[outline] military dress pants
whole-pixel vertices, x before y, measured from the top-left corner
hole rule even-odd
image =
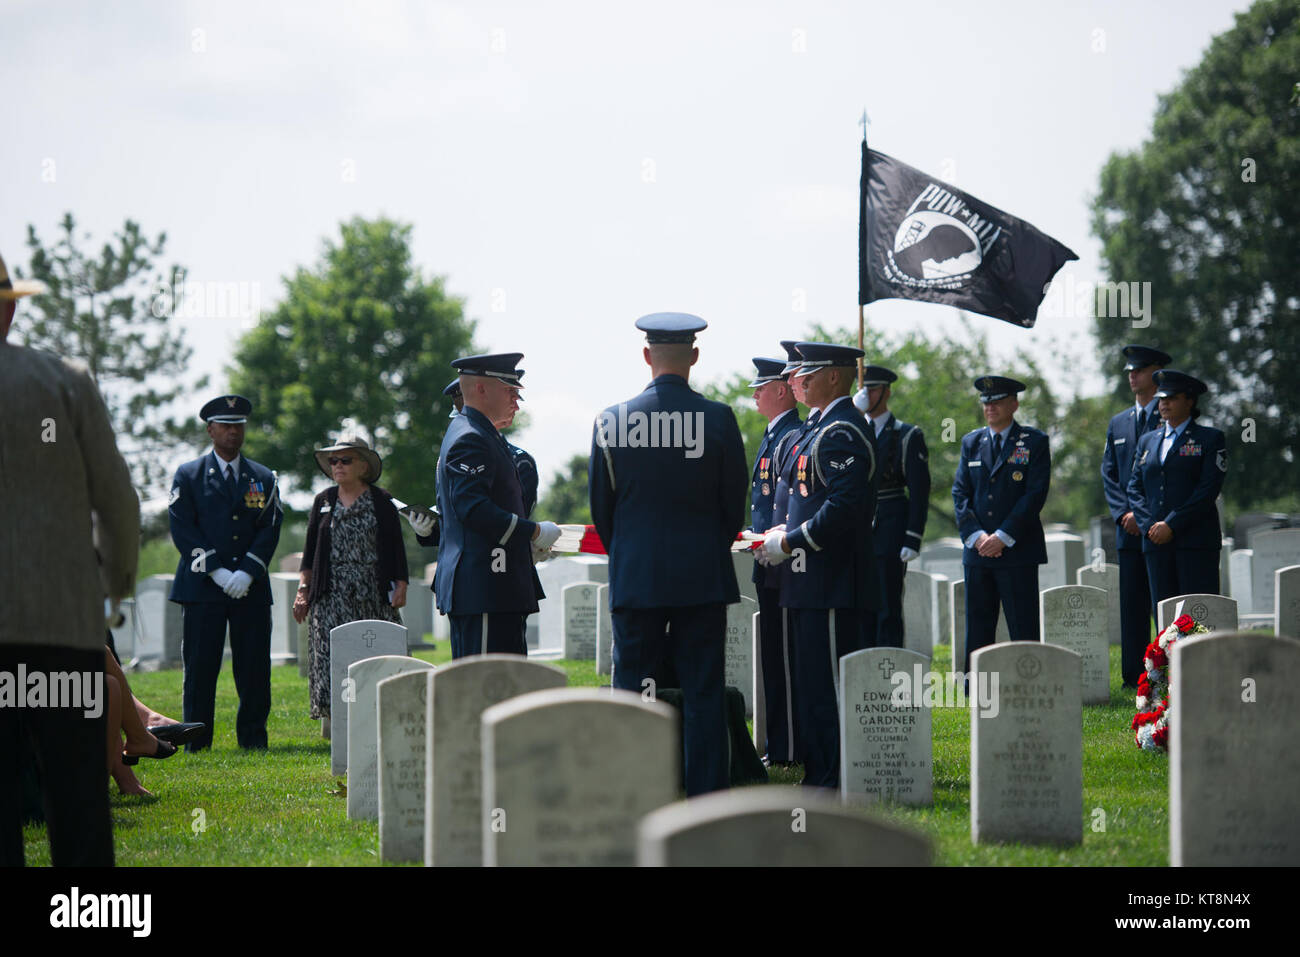
[[[239,699],[236,726],[238,745],[245,749],[264,749],[268,746],[267,725],[271,704],[270,673],[271,614],[269,605],[237,600],[226,603],[218,602],[187,603],[183,605],[183,632],[182,655],[184,663],[183,716],[185,721],[202,722],[205,726],[201,734],[186,745],[188,752],[211,747],[215,723],[215,692],[224,652],[227,625],[230,633],[232,671]]]
[[[794,688],[794,671],[795,647],[788,610],[779,607],[780,590],[759,585],[757,589],[759,604],[759,633],[767,735],[766,752],[771,763],[802,763],[802,756],[798,749],[797,721]]]
[[[1172,597],[1189,594],[1220,594],[1220,561],[1221,553],[1219,549],[1181,549],[1166,547],[1144,553],[1149,583],[1152,614],[1158,616],[1159,602]]]
[[[1119,576],[1121,631],[1121,667],[1122,681],[1125,686],[1135,688],[1139,677],[1144,671],[1145,650],[1150,642],[1153,616],[1150,590],[1144,557],[1140,549],[1122,549],[1117,551]]]
[[[855,609],[786,609],[793,624],[797,649],[795,657],[795,698],[798,711],[798,725],[805,770],[804,785],[835,789],[839,787],[840,755],[839,722],[839,659],[860,649],[862,638],[861,615],[875,612]]]
[[[963,666],[966,675],[971,673],[971,657],[974,652],[995,642],[999,605],[1006,617],[1010,641],[1040,641],[1038,574],[1038,565],[1022,565],[995,568],[987,566],[966,564],[964,568],[966,605],[966,656]]]
[[[904,648],[903,594],[907,564],[898,558],[898,549],[891,554],[875,555],[874,569],[878,586],[880,607],[878,611],[863,613],[864,648],[879,647]]]
[[[527,655],[526,632],[526,615],[511,613],[481,613],[463,615],[453,614],[449,616],[452,652],[453,660],[473,655],[496,653]]]
[[[611,615],[613,635],[613,687],[642,694],[646,690],[642,682],[659,672],[661,660],[672,666],[680,682],[683,698],[684,765],[687,797],[728,788],[729,782],[730,754],[724,695],[725,604],[712,603],[703,605],[646,609],[613,609]]]

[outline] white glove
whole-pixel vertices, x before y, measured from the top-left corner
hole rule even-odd
[[[224,590],[229,597],[236,599],[242,599],[248,592],[252,582],[252,576],[246,572],[241,570],[235,572],[231,575],[230,579]]]
[[[864,415],[866,414],[870,406],[869,405],[867,391],[864,387],[858,391],[852,398],[853,405]]]
[[[909,562],[919,557],[919,552],[909,547],[902,547],[899,556],[901,561],[905,562]]]
[[[770,567],[770,562],[761,543],[759,547],[751,552],[757,564],[763,567]]]
[[[784,529],[776,528],[769,532],[764,540],[763,550],[771,566],[777,565],[792,557],[784,551],[783,544],[785,533]]]
[[[225,591],[230,583],[234,573],[230,570],[221,566],[208,574],[217,585]]]
[[[430,534],[435,524],[435,517],[431,514],[413,516],[411,513],[403,512],[402,513],[418,537],[426,537]]]
[[[560,536],[561,531],[558,525],[549,521],[538,522],[538,535],[532,542],[533,549],[544,550],[548,552]]]
[[[551,559],[554,555],[550,548],[539,549],[534,542],[531,549],[531,555],[533,563],[536,564]]]

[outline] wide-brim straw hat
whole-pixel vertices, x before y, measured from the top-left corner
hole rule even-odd
[[[11,279],[2,257],[0,257],[0,300],[15,300],[29,295],[42,294],[48,292],[48,287],[42,282],[36,280],[20,279]]]
[[[329,454],[347,451],[358,454],[366,461],[369,467],[369,473],[361,478],[370,483],[377,481],[382,472],[382,461],[379,455],[373,451],[363,439],[352,437],[342,437],[332,446],[316,450],[314,454],[320,468],[325,475],[332,479],[333,474],[328,463]]]

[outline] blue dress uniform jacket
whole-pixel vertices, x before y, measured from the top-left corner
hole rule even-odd
[[[435,580],[438,607],[449,616],[491,613],[529,614],[538,611],[539,589],[533,568],[530,543],[536,524],[524,517],[525,509],[519,476],[507,444],[491,422],[479,411],[468,407],[449,424],[440,451],[437,496],[441,519],[441,542]]]
[[[1164,431],[1163,427],[1147,433],[1139,439],[1136,457],[1129,479],[1128,494],[1136,520],[1143,534],[1142,545],[1144,553],[1189,549],[1212,550],[1216,569],[1222,544],[1216,501],[1222,487],[1227,467],[1224,432],[1189,421],[1161,464],[1160,449]],[[1145,535],[1153,525],[1162,520],[1173,530],[1173,540],[1162,547],[1156,545]]]
[[[208,574],[219,567],[247,572],[253,580],[243,601],[251,605],[272,605],[268,568],[279,541],[282,515],[278,493],[273,498],[274,478],[270,470],[242,455],[233,499],[223,476],[224,463],[211,451],[203,457],[181,465],[176,471],[170,496],[169,519],[171,535],[180,555],[169,598],[177,603],[234,603]]]
[[[1152,411],[1153,423],[1148,423],[1146,431],[1138,433],[1136,406],[1112,416],[1108,427],[1101,471],[1106,501],[1116,527],[1116,549],[1121,550],[1141,551],[1143,538],[1125,533],[1121,523],[1124,515],[1133,510],[1128,493],[1128,486],[1140,439],[1154,426],[1161,426],[1158,412]]]
[[[746,461],[743,443],[735,417],[728,405],[701,397],[681,376],[665,374],[655,378],[639,396],[604,411],[595,423],[589,467],[589,494],[593,523],[609,554],[611,610],[738,602],[739,592],[729,548],[745,524]],[[670,433],[681,437],[675,448]]]
[[[960,457],[952,490],[959,533],[964,543],[974,533],[981,531],[991,534],[1000,529],[1015,540],[1015,546],[1008,546],[998,558],[983,558],[972,547],[965,547],[963,564],[997,568],[1045,564],[1047,559],[1040,514],[1046,500],[1050,484],[1050,449],[1046,434],[1013,421],[1005,437],[1001,458],[994,462],[992,434],[986,426],[963,436]]]
[[[878,479],[874,437],[869,424],[847,398],[825,410],[815,424],[789,452],[785,473],[792,471],[785,516],[786,540],[791,550],[800,549],[803,553],[781,564],[781,605],[790,608],[851,609],[877,609],[879,602],[874,580],[872,533]]]
[[[774,502],[778,481],[777,453],[784,437],[803,426],[796,409],[790,409],[779,416],[766,430],[757,450],[752,471],[751,494],[751,531],[762,533],[785,519],[773,519]],[[779,587],[779,570],[761,566],[755,561],[752,580],[756,584],[774,588]]]
[[[536,504],[539,484],[539,474],[535,460],[529,453],[507,441],[506,444],[516,468],[521,487],[524,507],[524,517],[529,519]]]
[[[905,423],[892,416],[876,439],[876,455],[879,477],[874,535],[875,555],[897,560],[903,546],[920,552],[926,523],[931,482],[928,463],[928,451],[923,433],[918,426]]]

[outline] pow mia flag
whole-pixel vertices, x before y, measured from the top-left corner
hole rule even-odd
[[[1033,326],[1048,283],[1064,263],[1078,258],[1074,252],[1031,225],[869,147],[863,141],[860,210],[860,305],[891,297],[946,304],[1028,328]]]

